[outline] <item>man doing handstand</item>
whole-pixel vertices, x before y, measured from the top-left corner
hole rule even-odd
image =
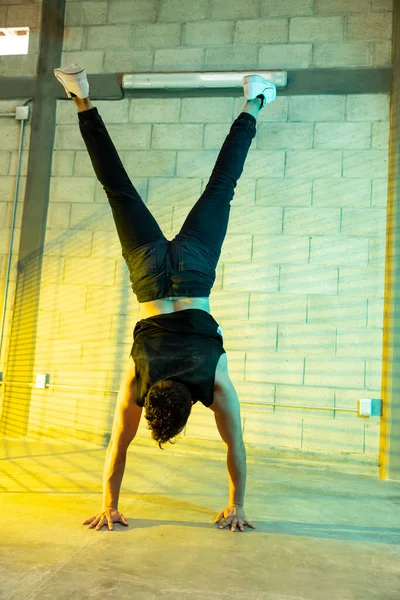
[[[206,188],[190,212],[179,233],[171,240],[167,240],[127,175],[98,110],[92,106],[89,95],[89,86],[84,68],[76,64],[53,71],[77,106],[80,129],[96,174],[108,197],[122,249],[122,254],[128,266],[133,291],[140,305],[140,318],[135,327],[130,362],[118,394],[110,442],[107,450],[103,478],[103,510],[83,523],[99,530],[105,524],[111,530],[115,521],[128,526],[126,519],[118,510],[118,500],[125,467],[127,449],[137,433],[143,406],[148,426],[160,448],[184,429],[194,403],[200,401],[214,412],[217,428],[227,447],[227,464],[230,488],[229,504],[218,515],[214,521],[221,528],[228,526],[242,530],[244,525],[254,528],[246,519],[243,508],[246,478],[246,454],[243,440],[238,396],[229,376],[221,329],[210,313],[209,296],[216,277],[216,269],[228,225],[231,201],[253,138],[256,134],[256,117],[265,104],[276,98],[276,87],[258,75],[248,75],[243,78],[244,93],[247,100],[242,112],[233,123],[221,149]]]

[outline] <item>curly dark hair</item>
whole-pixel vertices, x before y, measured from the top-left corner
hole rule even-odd
[[[152,430],[152,437],[158,444],[160,449],[164,449],[161,444],[165,444],[168,440],[171,444],[176,443],[170,440],[175,437],[185,425],[191,412],[191,395],[187,387],[183,384],[170,380],[159,380],[149,388],[144,400],[145,417],[148,422],[147,429]]]

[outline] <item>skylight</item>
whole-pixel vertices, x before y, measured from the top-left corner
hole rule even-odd
[[[15,55],[28,54],[29,36],[29,27],[17,27],[15,28],[0,28],[0,55]]]

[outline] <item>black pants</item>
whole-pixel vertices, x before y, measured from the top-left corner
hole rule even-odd
[[[139,302],[143,302],[172,296],[209,297],[215,278],[215,271],[227,230],[231,203],[237,182],[241,175],[250,145],[256,133],[256,119],[248,113],[241,113],[232,125],[220,152],[208,183],[203,193],[190,212],[178,234],[170,241],[166,239],[156,221],[128,177],[97,108],[78,113],[80,129],[98,179],[103,186],[111,206],[124,257],[128,266],[133,290]]]

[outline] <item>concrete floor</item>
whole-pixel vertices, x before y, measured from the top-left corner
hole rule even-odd
[[[161,452],[151,439],[136,439],[130,448],[119,508],[129,521],[129,529],[117,524],[113,532],[89,530],[80,523],[101,509],[101,476],[105,450],[89,444],[1,440],[2,459],[0,465],[0,600],[76,600],[97,599],[174,600],[178,597],[194,600],[232,599],[293,600],[400,600],[400,483],[379,481],[376,467],[348,462],[302,464],[292,455],[248,450],[248,473],[245,509],[247,518],[257,526],[255,530],[238,531],[220,530],[211,521],[228,502],[224,446],[220,443],[185,438]]]

